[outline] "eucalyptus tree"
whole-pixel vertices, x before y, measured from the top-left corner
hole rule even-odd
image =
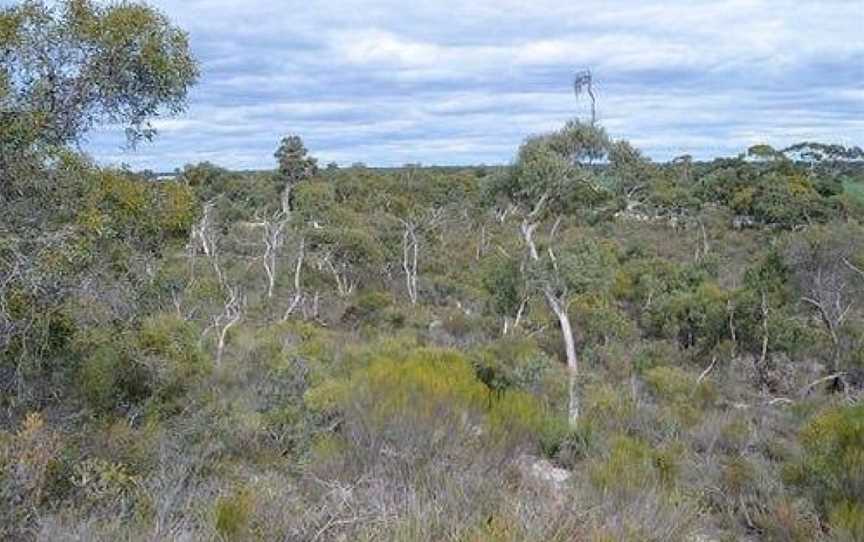
[[[610,145],[609,153],[608,186],[620,202],[620,213],[625,215],[637,212],[638,208],[643,206],[649,192],[650,185],[657,175],[657,169],[648,158],[644,157],[640,151],[625,140],[616,141]]]
[[[79,140],[92,126],[105,122],[125,125],[130,139],[151,138],[155,132],[150,121],[163,114],[179,113],[185,108],[188,89],[197,80],[198,68],[189,48],[187,34],[171,24],[163,14],[144,4],[125,2],[101,6],[88,0],[67,0],[55,3],[29,0],[0,12],[0,110],[17,122],[28,125],[31,141],[55,145],[65,145]]]
[[[290,135],[283,138],[274,156],[278,162],[278,170],[277,177],[282,193],[282,211],[287,215],[293,208],[293,198],[292,191],[297,184],[316,175],[318,171],[317,160],[309,154],[300,136]]]
[[[607,156],[610,144],[608,136],[602,128],[572,120],[560,131],[529,138],[521,145],[513,169],[495,180],[493,191],[506,196],[520,220],[519,230],[527,254],[523,270],[530,288],[540,293],[558,320],[561,331],[569,377],[569,419],[572,425],[578,419],[580,410],[577,383],[579,371],[579,362],[574,331],[568,311],[571,282],[559,265],[558,234],[563,220],[605,199],[608,193],[600,184],[597,172],[591,166]],[[542,227],[546,232],[541,244],[537,239],[537,233]]]
[[[156,300],[139,298],[130,284],[154,284],[155,266],[166,241],[185,237],[195,215],[190,187],[169,183],[157,185],[130,174],[99,169],[76,148],[92,128],[107,123],[125,126],[129,144],[154,137],[153,119],[181,112],[186,107],[188,91],[198,78],[198,69],[185,32],[171,24],[163,14],[144,4],[132,2],[98,4],[87,0],[27,1],[0,8],[0,204],[4,211],[0,217],[0,362],[14,361],[18,383],[22,389],[23,365],[29,358],[40,372],[54,359],[67,359],[66,341],[76,328],[97,323],[101,317],[127,322]],[[72,316],[63,313],[77,296],[82,309]],[[38,345],[53,345],[51,352]]]

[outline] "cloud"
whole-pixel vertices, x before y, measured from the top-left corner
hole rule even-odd
[[[525,136],[559,126],[573,115],[586,115],[586,104],[574,101],[571,84],[574,71],[589,66],[595,75],[601,119],[614,137],[628,138],[658,160],[685,153],[701,157],[735,153],[755,141],[783,145],[802,138],[864,144],[864,42],[859,31],[864,11],[857,0],[605,1],[516,0],[420,1],[409,6],[400,0],[333,0],[325,5],[300,1],[154,0],[155,5],[191,34],[191,43],[202,63],[202,80],[191,96],[189,111],[177,119],[158,119],[159,139],[132,152],[121,152],[122,133],[108,129],[94,133],[87,148],[101,161],[163,170],[206,159],[231,168],[272,167],[272,152],[285,133],[299,133],[320,160],[395,165],[407,162],[440,163],[506,163]]]

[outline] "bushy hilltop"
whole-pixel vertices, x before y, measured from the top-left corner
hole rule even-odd
[[[184,33],[148,6],[125,2],[103,7],[81,0],[45,4],[34,0],[0,10],[0,461],[0,538],[12,540],[354,540],[555,541],[864,540],[864,173],[861,149],[808,142],[778,150],[759,144],[737,157],[699,163],[686,156],[665,164],[652,163],[626,141],[615,141],[597,124],[572,120],[559,130],[527,138],[508,167],[321,168],[297,136],[286,137],[276,149],[277,171],[236,173],[207,164],[188,165],[171,181],[97,166],[75,146],[91,127],[107,120],[127,125],[132,142],[154,135],[146,121],[181,109],[198,72]]]
[[[573,121],[557,132],[527,139],[510,167],[320,168],[296,136],[282,141],[275,173],[235,173],[207,164],[189,165],[172,181],[152,182],[130,172],[101,169],[71,154],[39,170],[49,184],[7,198],[4,212],[3,273],[4,528],[10,537],[156,538],[475,540],[694,540],[698,539],[857,540],[863,534],[861,386],[864,381],[864,263],[860,166],[811,143],[806,157],[756,148],[734,159],[656,164],[596,127]]]

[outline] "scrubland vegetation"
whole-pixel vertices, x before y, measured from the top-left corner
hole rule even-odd
[[[102,120],[127,122],[134,137],[151,135],[145,121],[158,113],[178,111],[197,73],[183,35],[156,12],[133,4],[101,9],[80,0],[51,11],[33,1],[0,11],[0,97],[4,112],[0,143],[0,538],[12,540],[318,540],[589,541],[864,540],[864,170],[861,149],[808,143],[777,151],[763,144],[709,163],[684,157],[659,165],[590,122],[570,121],[553,133],[529,136],[508,167],[321,168],[295,135],[278,145],[274,172],[236,173],[206,163],[186,166],[173,181],[153,181],[131,171],[102,168],[75,150],[74,141]]]

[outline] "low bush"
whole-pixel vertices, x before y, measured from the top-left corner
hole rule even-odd
[[[801,432],[799,438],[804,451],[799,460],[788,464],[785,471],[787,479],[798,487],[815,502],[823,518],[827,519],[832,525],[836,522],[839,530],[864,534],[861,522],[854,519],[864,505],[864,405],[834,407],[814,417]]]

